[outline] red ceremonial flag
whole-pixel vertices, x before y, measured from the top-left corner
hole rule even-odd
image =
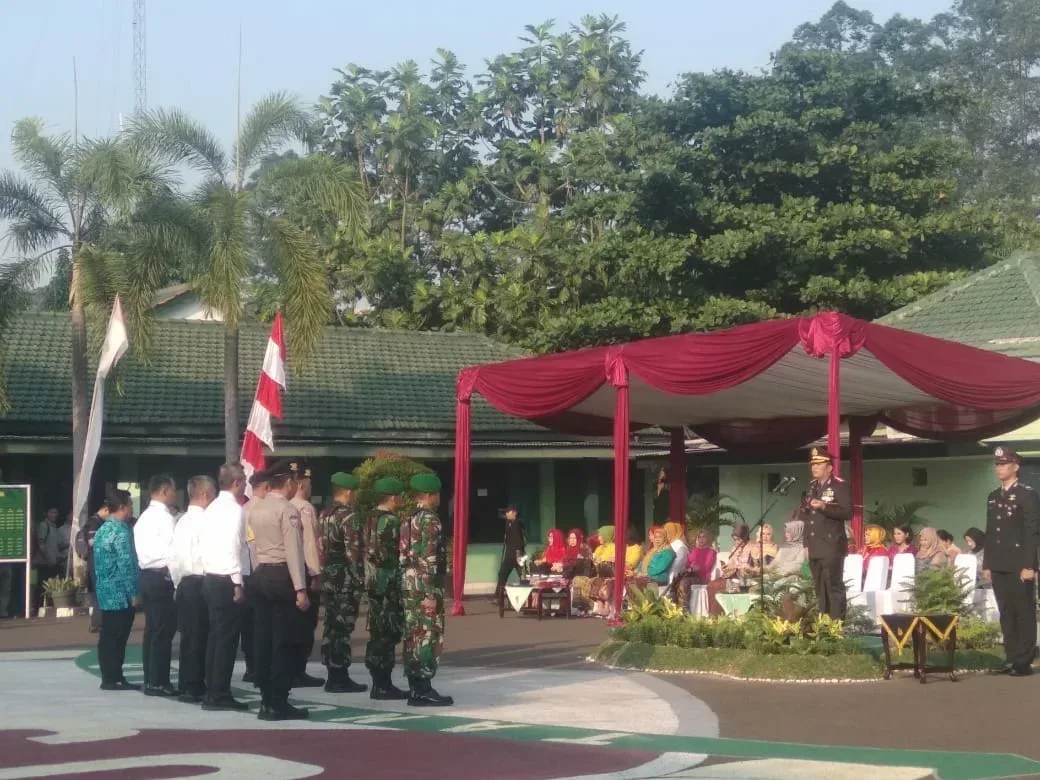
[[[283,419],[281,394],[285,387],[285,364],[286,356],[282,316],[278,312],[275,317],[265,353],[263,364],[254,401],[243,440],[241,455],[241,460],[247,479],[255,473],[264,469],[266,464],[264,448],[274,451],[273,435],[271,422],[272,418]],[[251,495],[251,487],[247,487],[247,493]]]

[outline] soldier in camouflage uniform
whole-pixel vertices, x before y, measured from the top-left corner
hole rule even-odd
[[[379,504],[367,517],[365,547],[366,569],[366,587],[369,602],[368,625],[370,637],[366,649],[366,665],[372,677],[371,698],[378,700],[406,700],[410,694],[392,685],[391,676],[394,665],[396,646],[402,639],[403,618],[401,600],[399,558],[400,522],[397,512],[401,509],[404,484],[396,478],[387,477],[375,481],[374,490],[379,497]]]
[[[436,513],[440,500],[441,482],[435,474],[418,474],[411,479],[410,487],[417,493],[418,510],[401,525],[400,564],[402,575],[402,598],[404,613],[404,628],[403,661],[410,688],[408,704],[412,706],[449,706],[454,703],[452,697],[442,695],[432,688],[431,681],[436,673],[443,644],[444,624],[444,600],[443,579],[445,570],[444,549],[439,518]]]
[[[329,673],[324,691],[332,693],[359,693],[367,690],[369,686],[351,680],[348,670],[351,660],[350,638],[355,626],[364,585],[363,526],[355,507],[358,479],[351,474],[338,472],[331,477],[332,507],[320,513],[319,522],[319,545],[324,563],[321,578],[325,611],[322,656]]]

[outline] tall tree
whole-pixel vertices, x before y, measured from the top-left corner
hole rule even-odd
[[[258,263],[279,280],[288,324],[289,347],[297,366],[309,355],[330,319],[331,302],[319,237],[306,225],[318,211],[345,231],[358,231],[365,217],[359,181],[351,168],[320,159],[290,160],[261,174],[255,187],[246,187],[249,176],[267,156],[295,141],[311,140],[311,118],[293,98],[278,92],[259,101],[244,118],[237,143],[228,153],[209,131],[180,110],[153,110],[134,118],[129,131],[136,145],[171,165],[187,165],[204,177],[193,199],[204,242],[190,275],[203,301],[224,316],[225,454],[229,461],[237,460],[240,441],[239,356],[239,327],[244,311],[243,289]],[[267,187],[276,187],[283,197],[283,206],[274,209],[264,195]]]

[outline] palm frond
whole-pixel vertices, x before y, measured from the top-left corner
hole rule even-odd
[[[67,169],[75,153],[75,149],[71,139],[67,134],[52,136],[44,135],[45,124],[43,120],[37,117],[27,117],[16,122],[11,134],[12,155],[33,179],[44,181],[58,194],[63,197],[67,196],[70,190],[67,178]]]
[[[287,335],[289,354],[293,356],[293,368],[298,372],[315,350],[325,327],[330,323],[331,302],[325,268],[311,234],[289,219],[279,217],[269,220],[266,226],[270,251],[281,282],[288,331]]]
[[[75,173],[77,187],[80,191],[92,193],[97,203],[106,205],[120,218],[127,219],[139,198],[170,192],[174,184],[173,174],[169,167],[157,165],[140,149],[123,140],[113,139],[85,142],[81,151]]]
[[[226,181],[229,170],[226,156],[218,141],[207,129],[193,120],[184,112],[178,109],[169,110],[157,109],[137,115],[130,121],[129,138],[134,146],[157,160],[170,165],[186,164],[221,181]]]
[[[243,122],[234,157],[239,167],[239,173],[243,180],[247,170],[266,156],[276,151],[294,139],[306,144],[312,135],[312,122],[308,113],[296,99],[284,92],[277,92],[264,97],[254,105]]]
[[[68,232],[59,212],[61,206],[52,198],[31,183],[8,172],[0,172],[0,219],[9,220],[9,234],[19,251],[23,253],[36,253],[48,247],[60,239],[68,239]]]
[[[212,232],[206,265],[192,281],[203,300],[210,307],[221,312],[229,329],[236,327],[243,311],[242,284],[250,270],[246,239],[246,215],[250,199],[248,192],[234,191],[227,188],[217,188],[211,192],[203,204]]]
[[[333,219],[339,228],[350,235],[360,238],[367,226],[369,209],[368,202],[353,167],[326,155],[318,154],[303,158],[287,159],[265,171],[260,178],[258,189],[262,194],[270,193],[285,205],[285,213],[290,216],[297,207],[316,210]]]

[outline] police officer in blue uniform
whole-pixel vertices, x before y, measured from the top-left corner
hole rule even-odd
[[[1040,498],[1032,488],[1018,480],[1021,457],[1009,447],[997,447],[994,452],[996,476],[1001,486],[989,494],[987,501],[986,543],[984,551],[983,577],[991,581],[1000,616],[1006,664],[1001,673],[1016,676],[1030,676],[1037,643],[1036,588],[1038,549],[1040,545]]]

